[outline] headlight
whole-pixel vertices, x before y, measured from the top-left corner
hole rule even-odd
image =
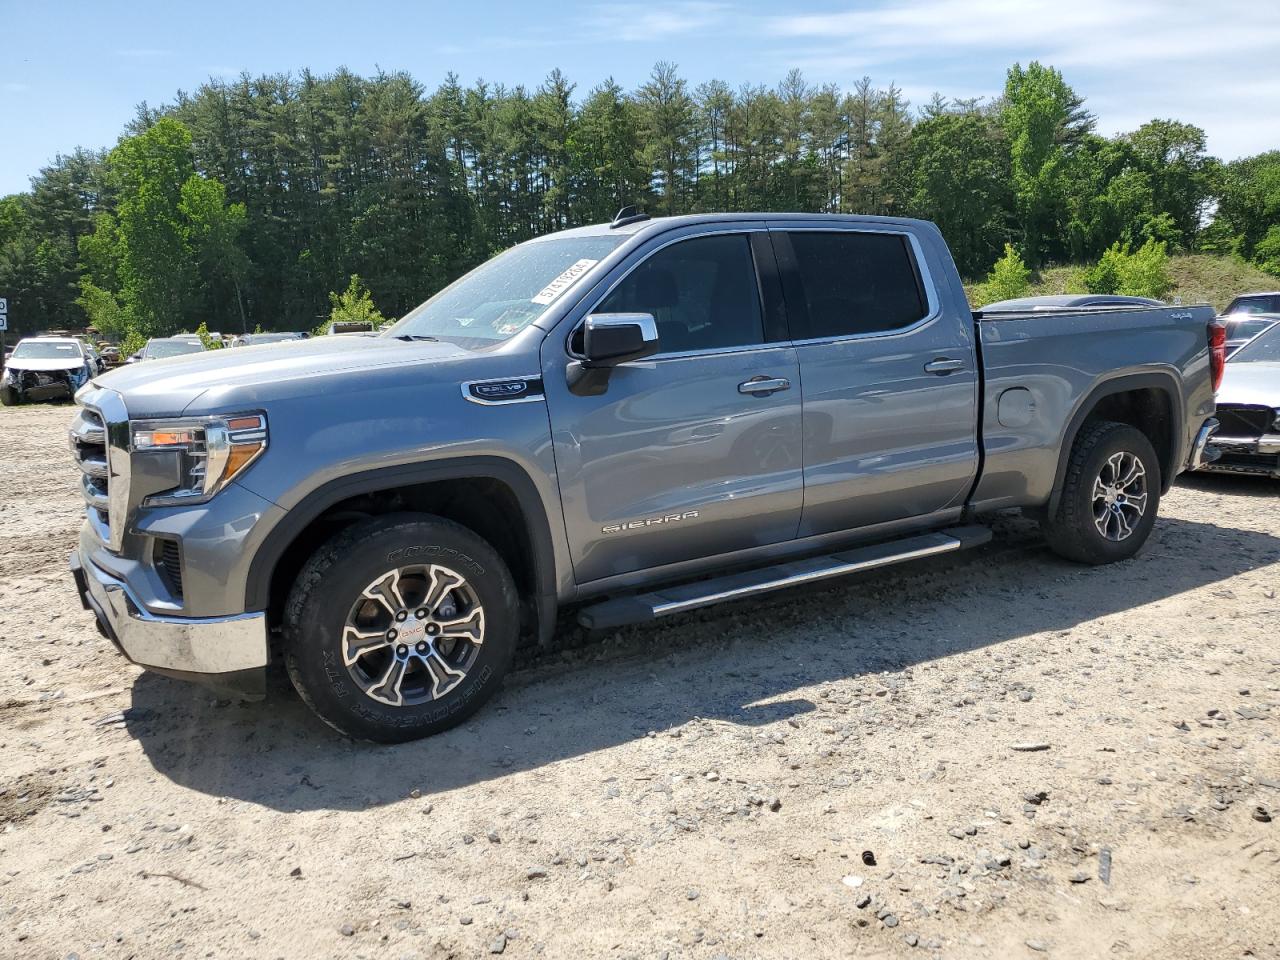
[[[174,487],[149,497],[144,502],[148,505],[167,505],[205,502],[246,468],[267,448],[267,422],[263,414],[248,414],[223,418],[184,418],[131,422],[131,449],[134,455],[176,457],[179,483]]]

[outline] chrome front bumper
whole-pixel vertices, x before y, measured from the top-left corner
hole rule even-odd
[[[265,612],[220,617],[190,618],[160,616],[147,611],[132,593],[125,582],[105,572],[90,561],[82,561],[79,551],[72,551],[70,565],[83,606],[95,614],[102,631],[129,660],[146,669],[198,683],[247,698],[258,698],[265,695],[265,671],[269,658],[268,635]]]

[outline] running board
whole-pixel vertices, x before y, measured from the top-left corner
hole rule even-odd
[[[822,556],[780,563],[773,566],[660,589],[648,593],[611,599],[580,609],[577,622],[589,629],[605,629],[654,620],[663,616],[685,612],[718,603],[945,553],[982,545],[991,540],[991,530],[984,526],[970,525],[857,548]]]

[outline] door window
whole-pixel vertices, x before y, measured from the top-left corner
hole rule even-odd
[[[662,354],[754,345],[764,342],[762,314],[754,264],[747,235],[721,234],[680,241],[656,252],[627,275],[608,297],[594,309],[595,313],[649,313],[655,317]]]
[[[927,315],[927,303],[907,238],[903,235],[861,232],[788,231],[789,238],[803,290],[803,299],[807,314],[806,338],[825,338],[891,331],[912,325]]]

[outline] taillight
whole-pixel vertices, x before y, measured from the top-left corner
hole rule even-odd
[[[1226,329],[1224,324],[1215,321],[1208,324],[1208,338],[1212,386],[1215,393],[1219,390],[1223,377],[1226,357]]]

